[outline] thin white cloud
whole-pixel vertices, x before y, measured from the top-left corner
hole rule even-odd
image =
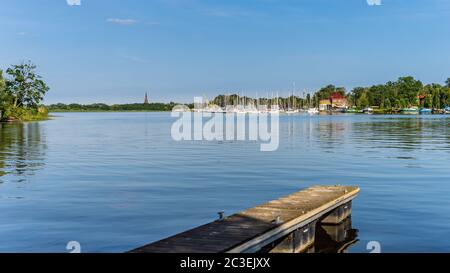
[[[66,0],[67,4],[67,5],[72,6],[80,6],[81,4],[81,0]]]
[[[370,6],[380,6],[382,4],[382,0],[367,0],[367,4]]]
[[[121,25],[133,25],[138,23],[138,21],[134,19],[128,19],[114,18],[110,18],[106,20],[108,21],[107,22],[116,24]]]

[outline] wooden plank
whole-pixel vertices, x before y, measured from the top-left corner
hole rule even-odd
[[[254,252],[268,244],[287,235],[297,229],[307,225],[317,220],[333,210],[353,200],[359,192],[359,187],[343,186],[316,186],[241,212],[230,216],[221,221],[215,221],[162,240],[131,251],[133,253],[193,253]],[[276,223],[276,219],[281,220]]]
[[[288,220],[276,227],[268,231],[262,235],[254,238],[236,247],[230,248],[227,252],[232,253],[253,252],[257,251],[264,246],[289,234],[295,230],[315,221],[336,208],[349,202],[355,198],[359,192],[359,188],[355,187],[333,187],[314,187],[298,193],[294,194],[296,196],[302,195],[316,197],[310,200],[310,206],[306,209],[302,210],[302,214],[295,218]],[[318,194],[323,192],[323,195]]]

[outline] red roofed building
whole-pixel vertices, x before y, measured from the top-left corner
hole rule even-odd
[[[323,110],[341,109],[345,109],[349,107],[348,102],[346,97],[340,93],[336,92],[331,94],[328,100],[322,100],[320,103],[320,109]]]
[[[330,101],[333,109],[334,108],[340,108],[338,109],[348,108],[348,102],[346,97],[340,93],[338,92],[336,92],[330,95]]]

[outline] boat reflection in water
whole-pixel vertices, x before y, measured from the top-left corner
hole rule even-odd
[[[358,242],[358,230],[352,228],[351,216],[344,220],[344,221],[337,225],[331,225],[319,223],[297,230],[290,234],[261,249],[260,253],[346,253],[352,246]]]

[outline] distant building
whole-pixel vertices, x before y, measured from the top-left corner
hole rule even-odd
[[[149,104],[148,96],[147,93],[145,95],[144,104]]]
[[[326,100],[320,100],[319,105],[319,110],[322,111],[327,111],[331,110],[332,106],[331,107],[331,103],[329,99],[324,99]]]
[[[336,93],[331,94],[330,99],[331,105],[333,109],[344,109],[348,108],[348,103],[347,98],[338,92],[334,92]]]
[[[322,111],[330,111],[336,109],[345,109],[349,106],[347,98],[338,92],[334,92],[336,93],[331,94],[329,98],[327,99],[321,100],[319,103],[319,110]]]

